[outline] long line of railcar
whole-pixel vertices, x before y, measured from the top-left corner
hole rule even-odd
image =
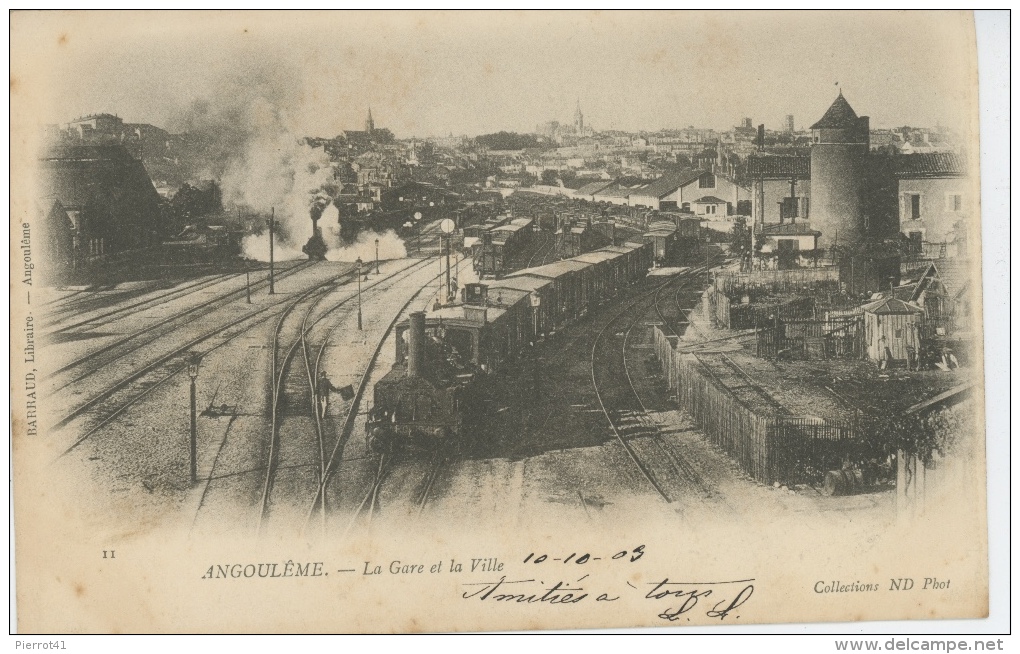
[[[551,336],[642,278],[652,265],[652,245],[647,243],[625,243],[541,266],[520,270],[500,280],[467,285],[458,303],[415,314],[396,328],[396,361],[391,371],[374,386],[374,403],[366,426],[373,449],[383,452],[406,447],[429,450],[462,443],[478,419],[486,378],[522,355],[536,341]]]

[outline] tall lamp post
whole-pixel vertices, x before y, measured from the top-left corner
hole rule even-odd
[[[269,294],[275,294],[274,275],[274,243],[275,221],[275,207],[273,207],[270,219],[269,220],[269,243],[270,259],[269,282]]]
[[[377,237],[375,240],[375,271],[378,276],[380,274],[379,263],[379,240]]]
[[[187,372],[190,378],[190,477],[192,485],[197,483],[197,404],[196,381],[198,376],[201,359],[201,354],[194,353],[190,355],[187,367]]]
[[[530,294],[529,299],[533,314],[533,338],[536,343],[539,337],[538,328],[539,309],[541,304],[541,294],[536,290]]]
[[[357,270],[357,275],[358,283],[357,287],[358,307],[357,316],[358,330],[363,330],[361,297],[361,284],[362,268],[363,262],[360,257],[356,260]]]
[[[541,371],[541,359],[536,354],[536,349],[539,337],[538,334],[538,323],[539,311],[541,303],[541,294],[537,291],[533,291],[529,297],[533,315],[533,324],[532,345],[531,349],[532,357],[533,393],[536,401],[541,398],[541,387],[540,383]]]
[[[422,217],[422,213],[420,211],[416,211],[413,215],[415,221],[416,241],[416,252],[420,255],[420,246],[421,232],[420,221]]]
[[[446,283],[446,302],[450,302],[451,290],[451,277],[450,254],[452,234],[456,226],[453,220],[448,218],[441,221],[440,226],[441,232],[445,235],[446,245],[445,249],[446,269],[445,277]]]

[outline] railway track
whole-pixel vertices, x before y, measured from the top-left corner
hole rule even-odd
[[[216,344],[200,354],[204,355],[230,342],[261,319],[281,308],[281,303],[277,302],[199,332],[198,336],[188,340],[182,345],[171,344],[169,348],[144,365],[131,371],[85,401],[70,410],[52,426],[54,430],[61,430],[78,418],[99,407],[102,403],[124,391],[143,389],[146,394],[186,367],[186,359],[193,349],[210,341]],[[118,409],[115,413],[126,408],[143,396],[139,395]],[[172,372],[154,381],[150,378],[157,376],[168,371]],[[108,424],[110,417],[100,420],[101,425]],[[66,388],[75,382],[71,381],[56,390]],[[47,397],[53,396],[57,391],[51,391]],[[139,350],[140,346],[132,347],[132,351]],[[86,433],[94,433],[94,427]]]
[[[659,304],[662,292],[679,280],[681,290],[699,275],[707,266],[690,270],[659,285],[625,305],[598,332],[592,344],[591,355],[591,379],[599,405],[614,435],[643,476],[664,501],[672,503],[693,492],[709,498],[714,491],[693,467],[662,435],[658,426],[647,417],[647,407],[636,388],[628,367],[626,351],[633,330],[641,321],[644,311],[633,311],[634,307],[651,296],[652,304],[659,317],[664,319]],[[622,344],[616,348],[609,341],[609,334],[617,334],[623,329]]]
[[[323,469],[322,479],[306,513],[305,528],[306,530],[317,509],[324,526],[326,520],[328,491],[343,459],[343,453],[353,431],[358,414],[358,408],[368,386],[380,354],[393,329],[407,310],[437,277],[433,277],[427,281],[396,311],[378,340],[371,357],[361,376],[352,401],[346,410],[340,431]],[[366,506],[370,508],[369,521],[378,506],[379,489],[395,463],[392,455],[379,454],[378,459],[378,467],[367,494],[352,514],[345,536],[351,530]],[[421,498],[422,506],[426,501],[435,478],[427,486],[429,490]],[[324,342],[316,359],[317,366],[327,342]]]
[[[243,288],[215,296],[179,313],[174,314],[81,356],[63,365],[49,375],[49,379],[54,385],[47,390],[47,397],[52,396],[87,379],[122,358],[182,330],[184,326],[194,322],[197,318],[210,313],[227,305],[246,292]],[[310,267],[313,262],[305,262],[277,276],[277,279],[284,279]],[[68,373],[64,379],[59,379],[64,373]],[[268,281],[261,282],[264,286]]]
[[[286,442],[281,442],[280,431],[282,416],[285,410],[300,415],[314,416],[317,424],[319,414],[315,404],[315,379],[311,377],[307,356],[307,343],[308,319],[322,300],[332,289],[313,288],[293,300],[279,317],[271,336],[272,370],[270,413],[270,433],[267,465],[256,526],[256,534],[261,533],[263,521],[269,512],[271,492],[275,483],[283,445],[289,450],[296,449],[294,454],[288,453],[288,461],[301,456],[307,449],[305,430],[298,429]],[[305,365],[304,375],[300,366],[292,367],[292,362],[299,347],[303,349]],[[301,304],[307,305],[299,320],[288,320]],[[321,454],[321,430],[317,430],[318,448]],[[291,462],[290,471],[296,469]],[[282,342],[284,353],[280,356]]]
[[[53,426],[54,431],[60,431],[78,419],[100,410],[109,399],[114,406],[100,415],[97,420],[84,428],[74,442],[61,453],[58,458],[65,456],[125,412],[186,369],[188,356],[194,347],[201,345],[208,346],[200,353],[204,357],[224,346],[246,333],[261,320],[280,308],[279,303],[260,309],[200,335],[137,370],[70,411]]]
[[[342,539],[346,539],[352,530],[367,506],[369,507],[368,518],[369,523],[375,514],[378,503],[379,490],[389,471],[390,456],[383,454],[379,456],[375,473],[369,488],[361,502],[352,514],[342,535]]]
[[[80,289],[71,292],[66,295],[46,301],[41,304],[42,308],[51,307],[58,311],[62,310],[62,307],[77,301],[81,295],[89,291],[84,289]]]
[[[764,408],[777,415],[786,415],[790,413],[788,409],[774,398],[764,387],[759,384],[740,366],[731,358],[723,353],[695,353],[696,358],[700,361],[705,370],[721,385],[728,389],[739,402],[755,412]]]
[[[76,315],[84,311],[97,310],[131,298],[140,296],[153,291],[152,286],[142,288],[122,289],[107,293],[102,289],[93,289],[76,291],[72,295],[52,301],[53,305],[46,313],[46,318],[51,320],[45,321],[42,326],[46,327],[56,323],[51,319],[60,316]],[[106,286],[105,290],[112,290],[112,286]]]
[[[184,284],[175,286],[153,297],[149,297],[117,308],[110,311],[44,332],[44,337],[52,337],[58,334],[62,334],[85,327],[101,327],[109,324],[119,317],[125,316],[157,306],[171,300],[179,299],[193,293],[206,290],[214,286],[237,279],[246,273],[226,273]],[[75,311],[74,314],[62,317],[48,323],[44,323],[44,328],[55,326],[74,316],[81,315]],[[266,286],[268,282],[268,271],[265,279],[258,280],[252,286],[253,290]],[[290,268],[286,268],[279,273],[285,274]],[[297,265],[302,266],[308,262],[303,262]]]
[[[445,464],[445,458],[442,453],[436,452],[433,456],[425,476],[419,490],[414,499],[415,505],[418,508],[416,512],[419,517],[424,510],[436,481]]]
[[[544,231],[538,233],[547,237],[545,243],[539,246],[529,259],[525,267],[528,268],[543,265],[548,262],[551,255],[554,254],[556,241],[555,234],[548,233]]]
[[[265,474],[256,522],[256,534],[263,532],[263,525],[273,506],[273,489],[284,484],[290,492],[286,496],[315,495],[305,522],[306,528],[317,507],[320,511],[324,528],[327,508],[322,500],[330,472],[338,464],[344,443],[348,440],[369,373],[381,347],[377,348],[343,421],[343,425],[330,451],[323,422],[327,419],[315,408],[315,387],[324,353],[341,321],[334,321],[319,334],[315,331],[327,317],[344,307],[352,309],[356,296],[348,296],[319,313],[315,312],[326,294],[316,296],[310,295],[297,299],[288,312],[281,316],[273,336],[273,373],[271,405],[271,430]],[[362,288],[362,295],[375,296],[435,262],[426,258]],[[405,307],[406,303],[387,327],[382,339],[383,343]],[[288,419],[300,419],[287,430],[287,439],[280,438]],[[412,299],[428,288],[434,277],[415,293]],[[303,312],[295,310],[303,303],[307,305]],[[313,461],[307,461],[309,451],[313,453]],[[302,360],[294,364],[299,351]],[[313,430],[309,430],[308,419],[312,422]]]
[[[682,492],[694,492],[709,500],[715,498],[716,494],[715,490],[668,438],[662,434],[660,426],[649,421],[646,403],[639,392],[628,367],[626,350],[634,327],[639,323],[636,319],[628,328],[623,340],[621,355],[626,378],[631,391],[641,407],[641,413],[637,416],[644,432],[671,468],[672,478],[680,481],[683,487]],[[732,514],[737,512],[723,501],[722,503]],[[649,453],[654,457],[654,451]]]
[[[653,300],[653,306],[656,314],[666,330],[676,336],[680,336],[681,332],[679,328],[681,322],[686,324],[686,320],[681,321],[680,316],[683,316],[683,311],[680,305],[679,295],[687,285],[686,283],[678,284],[674,293],[672,287],[672,282],[679,280],[684,280],[685,278],[679,275],[669,282],[660,286],[655,292]],[[674,298],[674,302],[664,310],[661,303],[663,294],[667,292]],[[671,309],[672,305],[677,307],[677,316]]]

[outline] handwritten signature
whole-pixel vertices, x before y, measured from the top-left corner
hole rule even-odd
[[[671,581],[668,577],[646,585],[653,587],[644,594],[644,599],[661,603],[665,600],[670,604],[656,615],[663,620],[674,622],[698,608],[708,618],[723,620],[732,615],[739,618],[735,610],[747,603],[754,591],[753,579],[699,582]],[[462,593],[462,599],[488,602],[523,604],[569,605],[588,601],[611,602],[620,599],[620,594],[606,592],[598,593],[589,589],[582,583],[589,575],[585,575],[575,582],[560,581],[550,584],[538,579],[508,580],[504,575],[497,580],[463,584],[472,588]],[[627,586],[636,590],[640,589],[627,582]]]
[[[754,592],[753,579],[710,582],[675,582],[666,578],[661,581],[650,584],[655,587],[645,595],[645,599],[661,601],[674,598],[681,603],[677,606],[671,606],[658,614],[659,618],[672,622],[679,620],[681,616],[693,610],[701,604],[702,608],[711,605],[705,612],[706,617],[723,620],[750,599]],[[730,591],[740,585],[744,585],[734,596]],[[701,589],[705,586],[713,586],[713,588]]]

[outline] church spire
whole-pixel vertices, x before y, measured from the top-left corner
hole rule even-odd
[[[366,121],[365,126],[365,131],[372,133],[374,130],[374,123],[370,107],[369,107]]]

